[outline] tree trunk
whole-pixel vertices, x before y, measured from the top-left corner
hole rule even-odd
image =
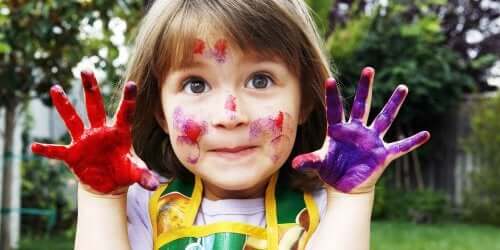
[[[2,183],[3,187],[2,208],[2,219],[0,240],[1,244],[0,246],[2,250],[10,250],[17,246],[17,242],[11,242],[18,234],[17,230],[12,230],[15,217],[13,215],[19,207],[18,199],[20,199],[19,189],[14,186],[20,182],[15,178],[19,178],[19,174],[16,173],[19,171],[18,166],[14,166],[13,152],[14,146],[14,139],[16,124],[15,120],[17,111],[18,103],[16,102],[12,102],[6,106],[5,111],[4,149],[3,160],[3,179]]]

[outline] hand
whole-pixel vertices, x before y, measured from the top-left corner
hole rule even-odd
[[[373,191],[375,184],[385,169],[391,161],[415,149],[429,140],[430,134],[426,131],[420,132],[408,138],[391,143],[384,142],[383,138],[396,116],[408,92],[407,88],[404,84],[397,87],[389,100],[370,126],[366,126],[371,102],[372,87],[375,69],[368,67],[363,70],[357,89],[349,121],[345,123],[345,118],[341,98],[334,79],[328,79],[325,83],[326,87],[327,121],[327,135],[322,148],[317,151],[297,156],[292,162],[292,167],[296,169],[313,169],[317,171],[321,179],[336,190],[346,193],[364,193]]]
[[[137,182],[146,189],[153,190],[160,184],[157,177],[146,167],[145,163],[131,152],[131,124],[135,107],[136,85],[132,82],[126,83],[122,100],[116,116],[116,120],[113,125],[106,124],[106,116],[102,98],[95,78],[93,73],[84,71],[81,75],[85,94],[85,99],[90,128],[84,128],[84,124],[71,104],[60,86],[56,85],[51,88],[50,93],[53,103],[69,131],[72,141],[70,145],[54,145],[33,143],[31,147],[34,153],[53,159],[63,160],[88,191],[100,194],[114,194],[126,192],[129,185]]]

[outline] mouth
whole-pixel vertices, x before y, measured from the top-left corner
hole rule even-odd
[[[247,146],[241,146],[230,148],[218,148],[208,151],[214,153],[218,156],[223,158],[232,159],[237,159],[246,156],[250,155],[256,151],[257,147],[258,146],[245,145]]]

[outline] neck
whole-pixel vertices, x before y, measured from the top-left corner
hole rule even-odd
[[[268,179],[258,184],[253,187],[247,189],[237,190],[229,190],[218,187],[207,182],[203,181],[204,197],[210,200],[214,201],[224,199],[251,199],[256,198],[263,197],[265,193],[269,179]]]

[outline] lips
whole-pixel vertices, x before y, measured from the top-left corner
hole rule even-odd
[[[217,148],[209,151],[217,152],[226,153],[237,153],[246,150],[256,148],[256,146],[244,145],[246,146],[241,146],[230,148]]]

